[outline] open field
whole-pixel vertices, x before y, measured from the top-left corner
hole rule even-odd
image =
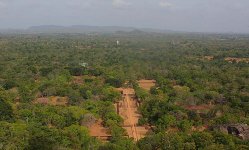
[[[156,85],[156,81],[154,80],[139,80],[138,83],[140,87],[148,91],[150,90],[150,88]]]

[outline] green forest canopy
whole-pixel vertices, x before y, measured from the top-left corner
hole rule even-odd
[[[0,149],[71,149],[128,150],[185,149],[249,149],[249,143],[234,136],[217,131],[206,130],[201,132],[192,130],[193,127],[214,126],[232,123],[242,123],[249,124],[248,114],[249,110],[249,64],[245,62],[234,62],[230,63],[224,60],[226,57],[249,58],[249,36],[245,35],[193,34],[146,34],[120,33],[109,35],[59,34],[55,35],[0,35]],[[146,137],[135,143],[130,139],[123,137],[125,131],[121,128],[122,120],[115,112],[113,102],[118,101],[121,96],[114,88],[123,86],[126,81],[130,82],[137,92],[137,96],[143,102],[139,109],[142,116],[139,121],[140,124],[148,124],[154,127],[153,131],[149,133]],[[110,142],[104,143],[90,136],[87,127],[80,124],[85,114],[91,114],[103,120],[104,124],[110,131],[112,138]],[[53,106],[33,103],[36,98],[52,96],[68,97],[68,106]],[[156,79],[158,88],[153,88],[148,92],[138,87],[136,81],[140,79]],[[207,105],[211,108],[200,113],[186,108],[191,105],[198,106]],[[80,76],[82,83],[74,83],[74,76]],[[213,56],[212,60],[205,59],[205,56]],[[118,38],[120,45],[115,45]]]

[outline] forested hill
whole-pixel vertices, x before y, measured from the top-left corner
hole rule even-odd
[[[48,34],[55,33],[60,34],[65,33],[84,34],[94,33],[97,34],[103,34],[103,33],[107,34],[119,32],[128,32],[126,33],[133,32],[137,32],[137,31],[141,32],[156,33],[172,33],[176,31],[158,29],[148,28],[140,28],[132,27],[112,26],[98,26],[78,25],[67,26],[47,25],[41,25],[39,26],[32,26],[26,29],[4,29],[0,30],[0,33],[11,34],[19,33],[20,34]]]

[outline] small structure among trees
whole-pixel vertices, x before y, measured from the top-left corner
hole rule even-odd
[[[85,68],[89,66],[88,63],[84,62],[83,63],[79,63],[80,66],[85,67]]]

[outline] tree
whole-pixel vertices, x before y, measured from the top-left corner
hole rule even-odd
[[[18,89],[18,90],[20,97],[21,101],[24,102],[28,102],[32,101],[34,97],[33,93],[34,92],[30,89],[31,88],[26,85],[20,85]]]
[[[2,146],[1,149],[14,149],[23,150],[27,148],[29,144],[29,135],[26,124],[18,123],[14,123],[0,122],[0,146]]]
[[[104,96],[103,100],[108,101],[114,102],[119,100],[121,98],[121,94],[113,88],[111,87],[107,87],[103,89],[103,96]]]
[[[139,87],[137,87],[136,89],[135,87],[135,92],[137,97],[143,101],[149,96],[149,93],[143,89]]]
[[[194,125],[199,125],[200,124],[202,120],[200,119],[202,119],[199,114],[194,111],[190,111],[189,110],[188,115],[189,120],[193,120],[194,121]]]
[[[97,149],[100,150],[126,150],[126,149],[118,145],[112,143],[108,143],[104,145],[102,145]]]
[[[31,123],[33,124],[29,124],[28,129],[30,137],[29,140],[29,145],[27,149],[38,150],[44,150],[44,149],[48,150],[52,150],[59,146],[61,142],[62,144],[64,140],[64,138],[62,142],[61,135],[61,134],[58,129],[54,128],[49,128],[46,126],[41,126],[37,123]],[[63,137],[65,138],[64,135]]]
[[[107,127],[111,128],[110,129],[110,132],[112,136],[112,137],[111,141],[114,142],[118,140],[124,135],[125,131],[122,127],[120,127],[118,123],[114,120],[108,119],[106,122]]]
[[[172,133],[168,134],[169,133],[159,133],[157,134],[151,135],[146,137],[142,139],[138,142],[138,147],[143,150],[155,150],[159,149],[164,150],[170,150],[183,149],[184,147],[184,140],[181,135],[176,134]]]
[[[226,134],[219,132],[212,132],[213,137],[216,144],[219,144],[224,145],[229,148],[233,149],[235,148],[235,144],[232,137],[231,136],[231,135]]]
[[[110,78],[107,78],[105,82],[108,84],[117,88],[121,87],[123,83],[122,79],[112,77],[108,77]]]
[[[0,97],[0,121],[8,121],[12,120],[13,116],[13,112],[12,108],[10,104],[6,102]]]
[[[46,67],[42,68],[39,70],[41,75],[43,76],[47,76],[50,72],[52,72],[53,69],[50,67]]]
[[[186,120],[183,120],[179,122],[178,127],[181,131],[186,132],[190,131],[192,126],[192,123],[190,121]]]
[[[213,142],[213,137],[210,133],[206,132],[194,132],[192,135],[193,140],[195,143],[197,149],[201,149],[213,144],[214,140]]]
[[[12,80],[6,80],[4,84],[3,83],[3,88],[7,90],[8,90],[18,85]]]
[[[69,98],[69,104],[79,104],[83,98],[81,96],[79,91],[77,90],[69,89],[67,95]]]
[[[176,124],[176,118],[174,116],[170,115],[165,115],[159,119],[158,122],[159,126],[163,128],[164,129],[169,127],[177,125]]]
[[[174,88],[176,95],[177,100],[181,101],[185,101],[187,98],[191,96],[190,89],[189,87],[185,86],[174,86]]]
[[[242,107],[245,113],[245,116],[246,118],[249,112],[249,102],[245,103],[244,104],[243,102]]]
[[[138,147],[137,147],[132,139],[122,137],[118,139],[113,142],[113,140],[112,143],[115,143],[113,144],[117,145],[121,148],[125,150],[139,150]]]
[[[212,144],[207,146],[203,149],[206,150],[218,150],[227,149],[229,148],[225,148],[227,147],[221,144]]]
[[[68,72],[73,76],[81,76],[82,75],[84,70],[82,69],[84,68],[78,67],[69,67],[65,68],[70,71]]]
[[[68,138],[65,143],[67,143],[66,147],[71,147],[73,149],[89,149],[90,145],[90,138],[87,128],[86,128],[82,126],[76,125],[72,125],[68,127],[67,126],[64,130],[64,133]]]

